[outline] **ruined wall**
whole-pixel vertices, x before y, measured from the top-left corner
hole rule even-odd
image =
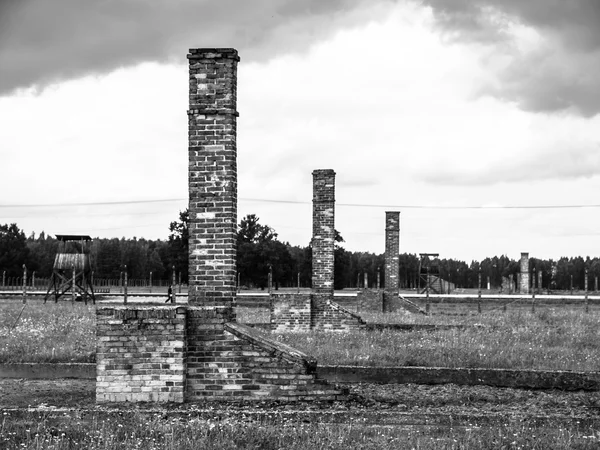
[[[311,295],[311,328],[323,331],[348,331],[358,329],[364,329],[367,323],[357,314],[351,312],[333,301],[333,297],[325,293],[313,292]]]
[[[189,108],[188,112],[189,170],[189,304],[231,306],[235,300],[236,286],[236,266],[237,197],[236,132],[237,63],[239,59],[236,49],[191,49],[187,57],[189,61]]]
[[[139,402],[143,401],[162,402],[184,402],[186,317],[185,308],[173,305],[148,307],[138,306],[134,309],[123,306],[98,306],[96,313],[97,323],[96,327],[97,345],[96,359],[97,363],[96,393],[96,402]]]
[[[100,306],[97,310],[98,334],[96,398],[98,402],[194,402],[206,400],[261,400],[344,399],[346,393],[316,378],[316,361],[291,347],[266,339],[258,331],[231,321],[231,308],[220,306],[165,306],[131,305],[127,306]]]
[[[280,294],[272,293],[270,306],[271,328],[274,332],[293,331],[308,331],[311,327],[311,295],[298,293],[290,294]]]
[[[529,257],[528,253],[522,252],[520,262],[520,276],[519,285],[521,294],[530,294],[530,287],[529,264]]]
[[[387,211],[385,221],[385,263],[383,303],[382,312],[388,312],[392,310],[392,305],[398,297],[399,289],[399,251],[400,229],[400,213],[396,211]]]

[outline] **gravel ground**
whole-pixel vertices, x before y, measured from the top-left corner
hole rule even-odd
[[[222,414],[247,417],[260,416],[262,421],[272,413],[279,417],[295,414],[299,420],[340,421],[361,420],[372,423],[404,424],[408,423],[469,424],[474,422],[492,424],[518,421],[541,422],[564,422],[600,426],[600,392],[575,392],[528,390],[480,386],[393,384],[384,385],[363,383],[346,385],[350,390],[349,400],[345,402],[301,402],[291,403],[263,402],[218,404],[214,403],[174,405],[139,404],[95,405],[95,380],[70,379],[50,380],[0,379],[0,409],[24,413],[34,411],[94,410],[107,412],[150,411],[162,410],[171,414]]]

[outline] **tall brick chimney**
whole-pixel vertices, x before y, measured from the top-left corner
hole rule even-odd
[[[400,228],[400,212],[392,211],[387,211],[385,221],[385,265],[383,303],[382,308],[384,313],[391,310],[394,299],[398,298],[399,286],[399,250]]]
[[[199,305],[232,306],[235,299],[236,285],[236,244],[237,210],[236,121],[237,65],[239,58],[236,49],[204,49],[191,49],[187,57],[189,61],[189,109],[188,113],[189,159],[189,303]]]
[[[330,169],[313,170],[313,226],[312,249],[312,288],[314,293],[333,295],[334,289],[334,255],[335,233],[334,217],[335,199],[335,172]]]
[[[525,252],[522,252],[520,262],[520,294],[529,294],[529,254]]]

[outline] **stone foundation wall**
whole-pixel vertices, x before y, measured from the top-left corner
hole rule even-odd
[[[183,402],[186,358],[185,348],[186,328],[186,308],[174,306],[144,307],[130,308],[123,306],[97,307],[97,351],[96,355],[97,367],[96,398],[97,402],[140,402],[144,401],[161,402]]]

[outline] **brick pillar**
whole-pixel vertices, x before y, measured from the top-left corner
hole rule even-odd
[[[400,229],[400,212],[393,211],[391,212],[386,212],[385,233],[385,270],[384,275],[383,312],[387,312],[391,310],[395,298],[397,298],[399,289],[399,251]]]
[[[529,275],[529,257],[528,253],[522,252],[520,262],[520,294],[529,294],[530,290],[529,283],[530,278]]]
[[[334,220],[335,198],[335,172],[330,169],[313,170],[313,226],[312,249],[312,288],[314,292],[333,295],[334,287],[334,243],[335,235]]]
[[[188,113],[189,149],[189,303],[198,305],[233,306],[236,293],[237,172],[236,159],[236,99],[238,54],[236,49],[191,49],[187,57],[189,61],[189,109]]]

